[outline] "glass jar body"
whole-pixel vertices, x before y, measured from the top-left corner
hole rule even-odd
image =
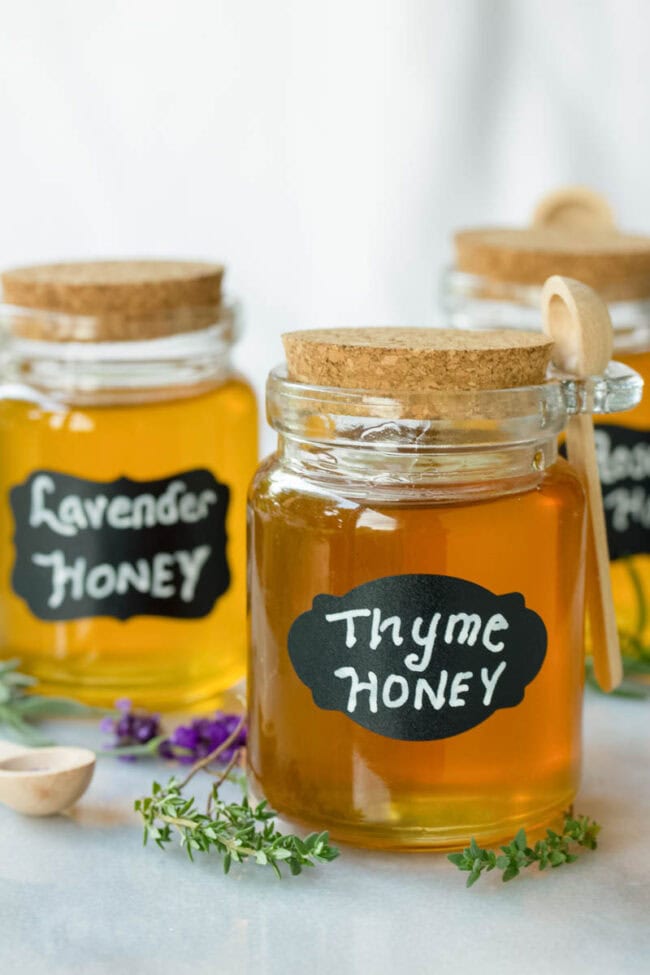
[[[537,451],[531,446],[524,476],[506,477],[478,494],[473,483],[404,489],[400,500],[398,481],[388,493],[372,490],[370,472],[365,486],[303,472],[287,461],[284,449],[260,468],[253,484],[250,505],[251,648],[249,666],[249,770],[253,792],[264,796],[283,815],[331,832],[337,839],[367,846],[413,849],[459,847],[472,836],[489,843],[512,835],[519,827],[536,828],[552,822],[573,799],[580,774],[585,534],[583,489],[572,468],[560,458],[547,469],[535,473]],[[286,648],[293,621],[308,611],[319,594],[340,595],[371,581],[412,574],[448,577],[477,584],[495,594],[518,593],[543,620],[549,636],[545,662],[516,707],[503,707],[468,731],[435,740],[397,740],[361,726],[347,714],[317,706],[311,691],[298,677]]]
[[[626,674],[638,681],[650,681],[650,400],[647,394],[636,407],[610,416],[595,416],[597,449],[609,542],[613,595]],[[442,305],[451,323],[463,328],[496,327],[541,328],[539,288],[496,282],[452,270],[444,275],[442,290]],[[608,302],[614,328],[614,351],[616,359],[638,372],[647,387],[650,383],[650,301],[613,301]]]
[[[20,657],[24,669],[38,678],[44,692],[72,696],[92,704],[111,706],[117,697],[129,697],[137,705],[153,708],[181,707],[216,696],[239,680],[245,672],[245,494],[257,460],[257,421],[255,397],[250,385],[221,362],[221,368],[196,384],[172,385],[177,369],[167,366],[167,383],[138,388],[80,390],[26,387],[18,393],[8,384],[0,404],[0,502],[4,529],[0,552],[0,651],[3,657]]]
[[[595,417],[595,436],[610,550],[612,587],[624,669],[627,676],[640,683],[650,683],[650,397],[646,394],[638,406],[610,417]],[[643,378],[646,388],[650,388],[650,337],[647,349],[617,352],[618,360],[633,369]]]

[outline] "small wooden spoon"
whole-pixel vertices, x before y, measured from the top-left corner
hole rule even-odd
[[[0,740],[0,763],[6,759],[11,758],[28,750],[25,746],[21,746],[9,741]]]
[[[84,794],[92,779],[96,758],[95,753],[83,748],[58,746],[28,749],[3,741],[0,745],[0,802],[21,813],[32,816],[49,816],[63,811],[71,806]]]
[[[586,413],[570,417],[567,429],[567,450],[569,459],[582,478],[587,492],[588,510],[588,546],[586,606],[590,622],[595,676],[603,691],[612,691],[622,680],[622,663],[612,594],[609,556],[601,490],[595,447],[592,417]],[[545,283],[542,293],[542,306],[545,331],[554,341],[553,361],[557,367],[580,378],[603,374],[610,360],[613,346],[611,319],[606,305],[592,289],[577,281],[559,276],[552,276]]]

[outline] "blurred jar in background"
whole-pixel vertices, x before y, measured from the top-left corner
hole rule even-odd
[[[229,356],[237,334],[235,309],[223,300],[221,265],[170,261],[121,261],[65,264],[17,269],[3,274],[0,424],[0,657],[20,657],[23,669],[39,678],[46,692],[71,695],[104,706],[123,694],[148,707],[175,707],[214,696],[242,678],[245,662],[245,497],[257,456],[257,420],[254,394],[246,381],[234,373]]]
[[[448,322],[462,328],[492,327],[541,328],[540,293],[542,283],[552,273],[579,279],[596,289],[608,303],[613,324],[615,358],[633,368],[650,384],[650,238],[619,232],[606,200],[588,189],[575,187],[551,193],[540,202],[529,228],[488,228],[464,230],[455,234],[455,264],[443,276],[442,303]],[[650,399],[646,396],[637,407],[609,418],[597,418],[596,439],[612,565],[612,579],[622,650],[628,675],[650,681]]]

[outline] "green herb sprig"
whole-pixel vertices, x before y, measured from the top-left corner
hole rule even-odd
[[[597,838],[601,827],[587,816],[573,818],[570,812],[565,812],[563,830],[561,834],[548,829],[545,839],[538,840],[533,847],[529,845],[525,830],[521,829],[509,844],[500,848],[502,853],[482,848],[472,839],[469,846],[461,852],[449,854],[447,859],[462,871],[469,872],[466,887],[472,887],[482,874],[496,869],[502,871],[502,881],[507,882],[518,876],[523,870],[537,863],[541,871],[549,867],[554,868],[573,862],[579,857],[570,844],[592,850],[597,849]]]
[[[70,699],[59,697],[47,697],[31,691],[38,683],[37,679],[19,671],[20,662],[17,658],[0,662],[0,725],[4,724],[9,728],[15,737],[30,746],[42,746],[51,744],[50,740],[44,737],[30,722],[63,717],[85,717],[111,713],[103,709],[95,708]]]
[[[171,778],[165,787],[154,781],[151,795],[137,800],[134,807],[144,822],[144,845],[151,839],[163,850],[177,838],[192,861],[196,853],[217,852],[222,858],[224,873],[228,873],[232,865],[250,859],[260,866],[269,866],[281,878],[281,865],[286,865],[292,875],[300,874],[303,868],[333,861],[340,852],[330,844],[327,832],[311,834],[304,838],[280,832],[275,825],[276,814],[264,800],[253,807],[244,792],[241,802],[226,803],[219,798],[219,789],[225,780],[234,778],[245,789],[242,776],[237,774],[241,748],[220,773],[214,773],[208,768],[237,738],[245,721],[243,717],[241,723],[221,745],[194,765],[183,781]],[[201,770],[217,775],[209,794],[206,811],[200,812],[194,798],[184,798],[183,791],[195,774]]]

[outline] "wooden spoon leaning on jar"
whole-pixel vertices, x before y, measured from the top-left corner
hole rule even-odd
[[[592,416],[583,413],[570,417],[566,433],[568,458],[581,476],[587,492],[588,526],[588,546],[586,607],[591,629],[592,650],[595,676],[603,691],[612,691],[622,680],[622,666],[610,576],[610,564],[600,480],[596,456]],[[613,344],[611,320],[607,306],[595,291],[580,282],[562,276],[552,276],[545,282],[542,293],[542,307],[545,332],[554,340],[553,361],[558,368],[580,379],[604,373],[611,358]]]

